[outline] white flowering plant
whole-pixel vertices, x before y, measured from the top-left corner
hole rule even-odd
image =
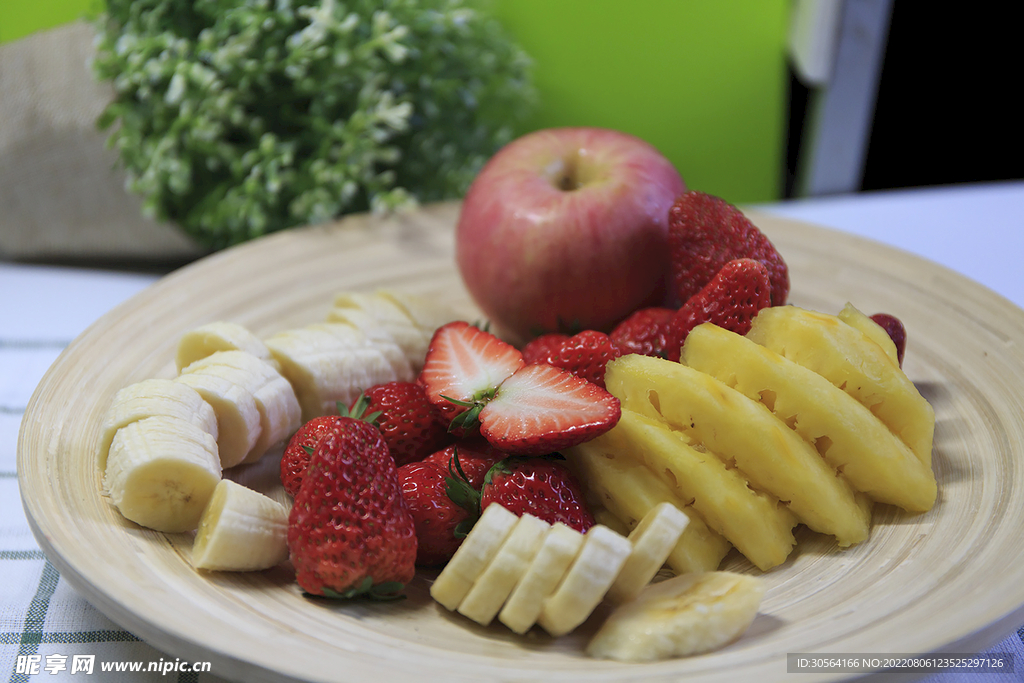
[[[324,221],[352,211],[384,211],[413,203],[461,196],[486,159],[509,140],[536,103],[527,56],[491,17],[459,0],[107,0],[99,31],[94,70],[100,79],[112,82],[116,96],[98,120],[127,171],[129,189],[143,197],[146,214],[177,223],[202,245],[215,250],[286,227]]]

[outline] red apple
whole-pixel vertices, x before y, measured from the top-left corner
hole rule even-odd
[[[659,304],[668,267],[667,222],[669,208],[686,187],[676,168],[648,143],[622,132],[595,128],[556,128],[533,132],[510,143],[489,160],[466,193],[457,227],[456,258],[465,285],[480,308],[501,331],[523,340],[545,332],[584,329],[606,330],[641,306]]]

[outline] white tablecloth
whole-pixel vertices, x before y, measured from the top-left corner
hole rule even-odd
[[[81,680],[89,674],[73,667],[87,665],[91,655],[95,680],[152,681],[217,681],[216,674],[174,671],[183,663],[134,638],[90,606],[58,574],[39,549],[29,529],[21,505],[16,472],[16,445],[21,416],[37,383],[64,347],[98,317],[156,280],[156,276],[70,268],[0,264],[0,594],[0,675],[15,681]],[[1024,308],[1024,276],[1019,265],[1024,255],[1024,181],[857,195],[760,206],[761,210],[858,234],[905,249],[962,272]],[[1005,683],[1024,681],[1024,626],[991,651],[1015,653],[1018,674],[939,674],[926,679],[931,683]],[[101,672],[101,666],[139,664],[145,669],[152,661],[169,668],[170,674]],[[24,672],[34,661],[40,670],[34,675]]]

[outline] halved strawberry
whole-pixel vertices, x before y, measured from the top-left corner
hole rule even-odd
[[[481,434],[495,447],[510,454],[545,454],[585,442],[605,432],[617,423],[621,413],[619,401],[604,389],[563,370],[544,364],[526,365],[503,382],[492,399],[479,412]]]
[[[547,364],[523,365],[522,353],[490,334],[464,323],[449,323],[436,331],[426,356],[420,379],[431,401],[454,416],[452,428],[467,432],[479,421],[481,434],[495,447],[508,453],[525,454],[546,453],[581,443],[610,429],[618,420],[620,413],[619,401],[599,386]]]
[[[452,401],[471,403],[492,397],[501,383],[525,364],[520,351],[493,335],[463,321],[455,321],[438,328],[433,335],[419,379],[426,391],[428,399],[450,419],[467,410],[467,406]]]
[[[738,259],[728,262],[702,290],[688,300],[672,319],[666,344],[667,359],[679,361],[681,347],[690,331],[699,324],[709,322],[742,335],[749,332],[752,320],[761,309],[769,307],[771,288],[768,272],[764,265],[752,259]]]

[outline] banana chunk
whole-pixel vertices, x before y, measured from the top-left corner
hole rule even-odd
[[[595,525],[586,533],[583,547],[556,590],[544,603],[538,622],[552,636],[560,636],[569,633],[585,621],[605,596],[632,551],[632,545],[628,539],[606,527]]]
[[[174,417],[149,417],[129,424],[117,431],[112,441],[106,465],[104,488],[111,501],[125,518],[150,529],[173,533],[193,530],[198,526],[201,516],[221,477],[221,467],[217,452],[217,443],[209,433],[189,422]]]
[[[228,479],[223,479],[215,488],[211,499],[201,517],[192,552],[192,564],[196,569],[226,571],[257,571],[275,566],[288,558],[287,536],[288,510],[280,503],[260,493]]]
[[[175,362],[178,372],[193,363],[217,352],[234,350],[247,352],[272,365],[276,371],[280,369],[264,343],[252,332],[238,323],[223,321],[215,321],[201,326],[186,333],[180,338],[176,352]]]
[[[644,662],[709,652],[732,642],[743,634],[755,618],[765,591],[764,582],[757,577],[726,572],[708,572],[682,575],[646,587],[637,598],[616,608],[589,643],[586,652],[592,657],[631,662]]]
[[[550,528],[548,523],[532,515],[522,514],[498,552],[477,579],[467,595],[459,605],[458,612],[482,625],[487,625],[493,620],[518,582],[523,578]]]
[[[611,602],[620,603],[633,599],[648,585],[665,563],[689,522],[687,515],[671,503],[663,502],[654,507],[640,522],[627,537],[634,547],[608,592],[608,598]]]
[[[192,388],[169,379],[147,379],[120,389],[115,395],[105,419],[98,455],[98,462],[101,470],[105,470],[109,450],[115,434],[121,428],[133,422],[150,417],[160,416],[174,418],[189,422],[208,433],[216,440],[218,435],[218,426],[213,408]]]
[[[480,575],[491,562],[509,535],[519,519],[516,515],[498,504],[492,504],[487,506],[474,526],[432,585],[430,591],[431,597],[450,611],[456,610],[470,591]]]
[[[258,437],[242,461],[246,463],[255,462],[269,450],[284,443],[301,425],[301,409],[291,384],[272,366],[263,360],[249,353],[241,351],[218,351],[189,365],[182,371],[183,375],[205,372],[225,379],[239,386],[252,395],[259,417],[260,428]]]
[[[537,621],[542,611],[545,600],[553,593],[583,546],[584,535],[563,523],[555,523],[548,531],[541,545],[522,578],[516,586],[498,615],[499,620],[515,633],[522,634],[527,632]]]
[[[222,469],[227,469],[241,463],[254,448],[261,435],[262,428],[260,413],[248,382],[240,379],[238,371],[226,366],[207,363],[200,368],[196,363],[190,366],[175,380],[196,390],[212,407],[217,417],[218,427],[217,442]]]

